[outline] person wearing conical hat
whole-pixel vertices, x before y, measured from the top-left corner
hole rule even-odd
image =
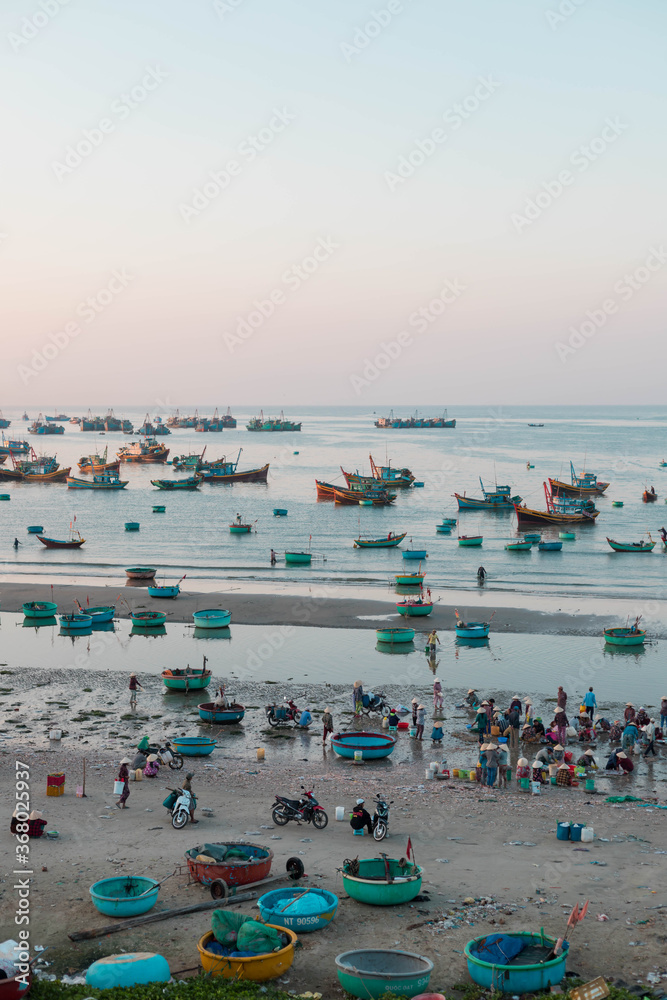
[[[520,757],[517,762],[517,766],[516,773],[517,780],[523,778],[530,778],[530,769],[528,764],[528,760],[524,757]]]
[[[328,735],[333,732],[333,719],[330,707],[326,707],[322,717],[323,729],[323,737],[322,741],[324,746],[326,742]]]
[[[556,778],[556,784],[559,786],[564,786],[569,787],[571,784],[571,771],[567,764],[563,763],[559,767]]]
[[[437,676],[434,680],[433,691],[434,711],[441,712],[443,708],[444,701],[441,681]]]
[[[487,765],[487,779],[486,783],[489,788],[495,785],[500,758],[499,757],[497,744],[490,742],[487,746],[485,753]]]
[[[545,783],[545,774],[543,762],[539,760],[535,759],[531,765],[532,771],[532,780],[541,784]]]
[[[160,763],[157,755],[153,753],[148,756],[146,764],[143,769],[143,773],[145,777],[155,777],[159,772]]]
[[[553,747],[553,753],[554,761],[561,763],[564,761],[564,747],[559,743]]]
[[[355,716],[359,716],[361,714],[363,706],[363,688],[361,680],[354,681],[353,698],[353,705]]]
[[[130,794],[129,779],[129,771],[128,766],[131,762],[129,758],[125,757],[120,762],[119,770],[117,780],[123,782],[123,788],[117,803],[116,804],[118,809],[124,809],[129,808],[125,805]]]
[[[478,704],[478,700],[477,695],[475,689],[468,689],[468,692],[466,696],[465,700],[467,704],[470,708],[476,708]],[[666,713],[667,715],[667,708]]]
[[[417,713],[419,704],[419,700],[414,696],[411,702],[411,707],[413,726],[417,726]]]
[[[471,726],[471,732],[477,733],[479,743],[482,744],[484,742],[484,738],[488,721],[485,708],[481,704],[477,709],[477,710],[475,719]]]
[[[136,672],[131,672],[129,680],[130,700],[130,706],[132,707],[136,706],[137,700],[137,691],[144,689],[138,680]]]
[[[424,704],[418,704],[416,715],[416,740],[422,740],[425,722],[425,714],[426,712]]]
[[[576,762],[577,766],[584,767],[593,770],[597,770],[598,766],[592,749],[588,748],[580,757]]]
[[[635,710],[633,704],[630,702],[628,702],[624,711],[624,719],[626,724],[631,721],[635,720]]]

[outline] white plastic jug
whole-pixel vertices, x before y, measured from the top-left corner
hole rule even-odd
[[[433,780],[434,776],[434,774],[433,770],[429,767],[425,772],[425,778],[428,780]]]
[[[440,764],[436,761],[432,761],[430,764],[430,768],[433,773],[438,773],[440,769]]]
[[[335,806],[335,817],[336,821],[343,821],[345,814],[345,810],[343,806]]]
[[[49,739],[55,741],[61,740],[62,735],[62,731],[59,729],[54,729],[49,732]]]
[[[363,760],[363,751],[361,750],[355,750],[354,753],[354,760],[358,762]]]
[[[124,789],[124,782],[119,780],[114,780],[114,795],[121,795]]]
[[[581,834],[581,842],[589,842],[593,841],[594,837],[594,828],[587,826],[582,829]]]

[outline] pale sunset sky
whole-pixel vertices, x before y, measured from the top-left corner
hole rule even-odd
[[[226,405],[241,401],[305,404],[631,403],[664,401],[664,321],[667,275],[665,46],[667,10],[658,0],[378,0],[5,0],[0,9],[3,156],[0,243],[1,406],[92,405],[97,408],[171,399]]]

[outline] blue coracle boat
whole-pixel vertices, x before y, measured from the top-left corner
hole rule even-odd
[[[427,558],[427,554],[426,550],[407,549],[403,551],[403,559],[423,559]]]
[[[276,516],[287,516],[289,510],[281,508],[276,508],[274,509],[273,510],[273,515]]]
[[[211,740],[207,737],[183,737],[171,739],[171,742],[177,752],[184,756],[205,756],[211,754],[216,746],[216,740]]]
[[[154,906],[157,901],[159,890],[159,884],[156,880],[145,877],[124,876],[104,879],[93,884],[89,890],[92,901],[98,911],[108,916],[121,917],[127,917],[136,916],[147,912]]]
[[[295,887],[274,890],[261,896],[257,903],[263,921],[274,926],[286,927],[298,933],[310,932],[325,928],[334,920],[338,905],[338,897],[332,892],[316,887],[306,889]],[[292,905],[297,899],[299,904]]]
[[[395,738],[387,735],[369,732],[336,733],[331,740],[331,744],[336,754],[342,757],[354,759],[355,751],[361,751],[363,760],[382,758],[389,756],[393,752],[396,742]]]
[[[245,713],[245,706],[236,703],[232,703],[225,708],[217,706],[213,703],[202,703],[198,705],[199,715],[202,720],[222,724],[227,724],[241,721],[244,717]]]

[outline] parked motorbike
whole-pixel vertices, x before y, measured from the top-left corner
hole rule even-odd
[[[159,760],[162,765],[168,765],[171,770],[180,770],[183,766],[183,759],[182,755],[175,751],[171,743],[168,740],[162,747],[149,745],[147,754],[156,754]]]
[[[367,716],[376,711],[383,715],[388,713],[389,706],[387,706],[384,699],[385,695],[381,692],[376,694],[372,693],[364,694],[362,701],[362,710]]]
[[[302,713],[291,699],[284,698],[285,705],[278,705],[274,704],[266,706],[265,711],[270,726],[276,727],[283,723],[294,722],[298,724],[300,720]]]
[[[307,791],[302,785],[303,796],[298,800],[290,799],[277,795],[275,796],[276,802],[273,809],[272,816],[274,823],[279,826],[283,826],[291,821],[311,823],[318,829],[324,829],[328,822],[327,814],[314,797],[312,791]]]
[[[393,803],[393,799],[390,803],[378,796],[374,799],[376,807],[372,820],[373,832],[373,836],[376,841],[382,841],[386,836],[388,831],[389,813],[389,805]]]
[[[184,789],[175,790],[171,789],[172,792],[176,792],[177,797],[169,811],[172,822],[172,826],[176,829],[182,829],[186,824],[190,818],[190,809],[192,798],[192,793]]]

